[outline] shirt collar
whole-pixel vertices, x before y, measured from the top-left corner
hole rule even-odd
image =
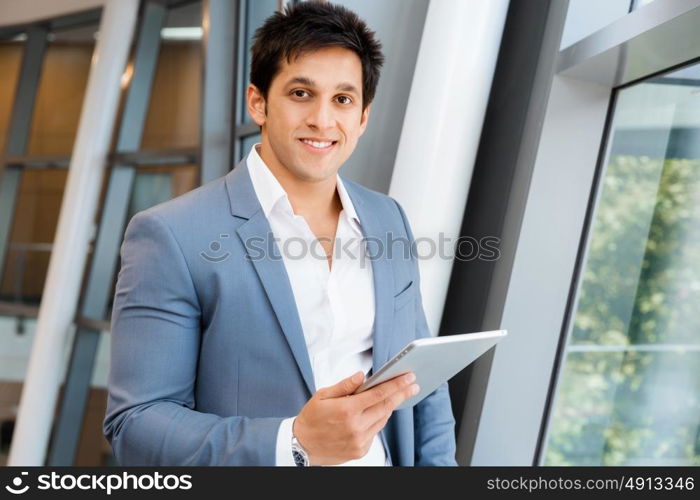
[[[257,143],[252,148],[247,158],[247,162],[250,176],[255,192],[266,217],[268,217],[277,203],[284,199],[284,203],[280,206],[284,210],[293,213],[287,194],[279,182],[272,173],[259,155],[256,149]]]
[[[293,215],[293,210],[289,201],[288,196],[284,189],[262,159],[257,150],[258,143],[253,146],[247,158],[247,162],[250,176],[254,189],[264,213],[267,218],[277,204],[285,212]],[[355,210],[354,206],[348,193],[340,176],[336,174],[336,187],[343,209],[344,214],[358,232],[361,222]]]

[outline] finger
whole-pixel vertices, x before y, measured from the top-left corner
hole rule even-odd
[[[372,439],[385,427],[391,415],[391,413],[385,415],[373,423],[367,430],[367,434],[371,436]]]
[[[402,403],[391,405],[394,407],[389,411],[385,411],[385,408],[381,407],[381,403],[379,403],[372,408],[367,413],[368,420],[372,422],[366,430],[367,434],[373,437],[381,431],[386,425],[393,413],[393,410]],[[401,402],[419,393],[421,388],[416,384],[414,384],[409,387],[408,393],[408,397],[402,400]]]
[[[366,409],[388,398],[397,392],[405,388],[415,381],[415,375],[411,372],[409,372],[378,385],[353,397],[353,402],[359,405],[362,409]]]
[[[366,409],[365,409],[361,417],[372,425],[386,416],[390,416],[393,411],[405,401],[419,393],[420,389],[417,384],[411,384],[410,386],[406,387],[401,390],[396,392],[387,398]]]
[[[322,399],[326,399],[342,397],[344,396],[353,394],[358,387],[364,382],[364,376],[363,372],[359,371],[334,385],[320,389],[315,393]]]

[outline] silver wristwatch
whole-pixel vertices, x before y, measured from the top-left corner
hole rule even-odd
[[[306,451],[300,444],[295,436],[292,436],[292,453],[294,461],[296,466],[302,467],[306,467],[310,466],[310,463],[308,455]]]

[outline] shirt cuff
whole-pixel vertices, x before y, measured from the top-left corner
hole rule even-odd
[[[296,417],[292,417],[284,420],[281,423],[278,430],[276,445],[276,466],[296,466],[293,456],[292,451],[293,424]]]

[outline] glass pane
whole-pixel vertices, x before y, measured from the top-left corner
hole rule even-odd
[[[27,170],[23,172],[15,209],[15,217],[10,238],[10,242],[0,289],[0,299],[38,305],[41,298],[50,257],[68,170]]]
[[[652,351],[628,350],[569,352],[559,391],[558,401],[553,420],[546,464],[591,466],[608,465],[698,465],[698,406],[692,402],[700,395],[700,352],[650,350]]]
[[[49,33],[32,118],[27,149],[27,155],[70,155],[77,130],[95,42],[97,23]],[[7,254],[3,266],[0,282],[0,299],[36,305],[40,302],[47,270],[67,175],[66,169],[25,169],[21,174]],[[19,65],[21,56],[11,44],[5,43],[0,51],[0,66],[11,68]],[[0,123],[8,123],[9,111],[0,111]],[[6,89],[10,75],[3,75],[1,88]],[[1,107],[9,110],[11,106]]]
[[[567,351],[556,398],[545,463],[549,465],[700,465],[700,314],[700,213],[697,209],[700,198],[700,66],[696,65],[619,90],[611,132],[609,154],[595,213]]]
[[[242,85],[244,91],[240,93],[242,100],[240,107],[242,111],[242,123],[248,123],[253,121],[246,110],[245,99],[245,90],[250,80],[251,49],[253,36],[256,29],[262,25],[267,18],[277,10],[278,4],[278,0],[246,0],[246,13],[244,57],[245,70]]]
[[[46,51],[32,121],[28,151],[29,155],[70,155],[76,135],[95,42],[96,24],[88,27],[55,32],[48,35],[49,42]]]
[[[201,25],[202,11],[201,1],[170,10],[164,28],[161,32],[161,45],[141,147],[143,149],[157,149],[187,147],[196,147],[199,143],[201,103],[202,65]]]

